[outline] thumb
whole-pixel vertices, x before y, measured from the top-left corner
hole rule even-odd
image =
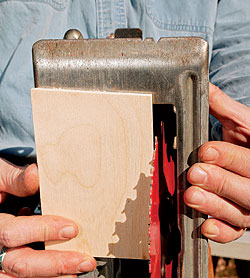
[[[249,141],[250,135],[250,108],[232,99],[216,86],[210,83],[209,86],[209,110],[210,114],[214,116],[216,119],[220,121],[223,126],[223,140],[233,143],[236,143],[241,145],[245,145]]]
[[[20,167],[16,166],[5,160],[0,159],[0,170],[1,168],[0,177],[0,192],[9,193],[21,197],[23,197],[35,194],[39,188],[38,170],[36,164],[32,164],[27,167]]]
[[[210,114],[212,115],[219,120],[222,124],[229,120],[233,121],[239,124],[240,125],[244,125],[244,124],[248,127],[249,127],[250,113],[250,108],[232,99],[216,86],[211,83],[209,85],[209,96]]]

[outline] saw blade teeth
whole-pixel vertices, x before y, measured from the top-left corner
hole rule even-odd
[[[152,168],[151,184],[150,193],[150,201],[149,214],[150,218],[149,237],[150,241],[149,248],[150,263],[149,265],[150,277],[153,278],[158,278],[159,275],[158,268],[160,252],[159,248],[160,236],[160,229],[158,215],[158,211],[159,201],[155,200],[160,197],[158,196],[159,186],[158,163],[158,141],[156,136],[155,141],[155,149],[153,153]]]

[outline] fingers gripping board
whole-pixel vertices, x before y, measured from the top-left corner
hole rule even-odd
[[[149,243],[148,225],[150,224],[149,214],[151,177],[150,176],[151,162],[153,154],[152,99],[152,94],[111,93],[106,92],[54,89],[44,89],[38,88],[31,91],[40,184],[42,212],[46,215],[54,215],[63,216],[75,221],[79,227],[79,235],[74,239],[63,242],[50,242],[46,243],[46,249],[72,250],[87,253],[97,257],[111,257],[145,259],[149,259],[148,247]]]

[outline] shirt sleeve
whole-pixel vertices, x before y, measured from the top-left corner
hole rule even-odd
[[[218,4],[213,41],[213,47],[210,65],[210,81],[231,97],[236,100],[250,107],[250,18],[249,14],[250,10],[250,0],[218,0]],[[214,118],[210,116],[211,124],[211,140],[221,140],[222,134],[222,128],[221,123]]]

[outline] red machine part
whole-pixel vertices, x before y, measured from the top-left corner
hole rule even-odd
[[[155,139],[155,154],[153,166],[154,166],[154,170],[152,179],[151,198],[151,202],[150,215],[151,223],[149,231],[150,241],[150,268],[151,278],[157,278],[161,277],[161,249],[160,228],[160,224],[158,211],[159,207],[159,176],[158,159],[159,155],[158,150],[158,145],[157,136]]]
[[[154,166],[154,170],[152,179],[151,198],[151,206],[150,213],[151,223],[149,232],[150,238],[150,266],[151,278],[172,278],[172,260],[169,264],[165,264],[162,266],[162,259],[161,240],[160,223],[159,216],[160,194],[160,182],[159,171],[162,170],[164,174],[165,182],[167,189],[171,196],[173,196],[175,189],[175,165],[172,156],[168,160],[167,149],[167,145],[165,139],[164,129],[164,125],[165,124],[161,123],[161,134],[157,136],[162,138],[155,138],[155,154],[153,166]],[[162,151],[158,151],[160,147]],[[160,166],[164,169],[159,169]],[[161,145],[159,147],[159,141]],[[159,161],[163,161],[160,164]],[[166,269],[163,270],[162,267]]]

